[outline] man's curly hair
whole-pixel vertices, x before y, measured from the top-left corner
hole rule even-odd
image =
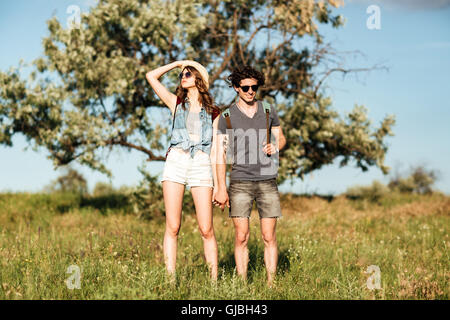
[[[238,67],[234,69],[227,79],[231,83],[230,86],[238,87],[240,86],[240,82],[245,79],[252,78],[257,80],[259,86],[263,86],[265,82],[265,80],[264,75],[260,72],[247,65],[246,66]]]

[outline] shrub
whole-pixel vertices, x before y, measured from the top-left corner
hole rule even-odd
[[[129,190],[130,202],[134,212],[138,217],[138,218],[149,219],[159,216],[159,217],[164,215],[164,204],[162,187],[157,180],[157,177],[152,176],[141,168],[139,168],[140,173],[144,176],[137,187]]]
[[[88,193],[87,183],[86,179],[79,172],[74,169],[70,167],[64,167],[64,173],[55,180],[50,183],[49,185],[44,188],[44,191],[51,193],[59,192],[64,193],[71,193],[78,194],[82,195]]]
[[[436,182],[437,178],[437,172],[433,170],[428,170],[422,166],[418,166],[412,168],[408,177],[402,177],[398,174],[393,177],[390,181],[388,185],[389,188],[394,191],[399,191],[403,193],[408,193],[429,194],[433,192],[432,185]]]
[[[129,199],[134,212],[139,218],[147,219],[151,219],[155,217],[160,217],[165,215],[165,208],[163,194],[162,185],[159,181],[158,177],[151,175],[145,171],[145,168],[138,168],[139,172],[144,176],[137,187],[128,191]],[[183,205],[182,210],[186,213],[190,213],[195,212],[195,208],[192,197],[190,196],[190,192],[185,189],[183,200]]]
[[[386,186],[379,181],[375,180],[370,186],[356,186],[348,188],[345,194],[348,198],[353,199],[363,199],[368,200],[372,202],[376,202],[380,200],[380,199],[388,194],[389,190]]]
[[[117,192],[114,188],[111,183],[99,182],[97,182],[93,190],[92,194],[94,197],[107,196],[113,194],[114,194]]]

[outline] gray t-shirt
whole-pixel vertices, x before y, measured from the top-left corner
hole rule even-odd
[[[258,101],[258,108],[252,119],[250,118],[241,111],[235,103],[230,107],[230,120],[232,128],[232,132],[228,132],[226,121],[223,115],[220,115],[217,134],[229,134],[229,144],[227,152],[227,163],[233,163],[230,180],[242,180],[257,181],[276,178],[278,173],[278,165],[279,153],[272,154],[269,158],[262,150],[267,138],[266,121],[266,117],[262,103]],[[269,129],[276,126],[280,126],[280,122],[275,108],[271,105],[271,110],[269,116]],[[271,142],[275,144],[275,137],[271,133]]]

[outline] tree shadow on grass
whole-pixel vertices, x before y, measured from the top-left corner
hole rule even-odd
[[[280,198],[281,202],[288,202],[296,198],[309,198],[307,199],[315,198],[319,198],[325,200],[330,203],[336,198],[333,194],[324,194],[310,193],[312,194],[305,193],[301,194],[285,193],[280,193]]]
[[[105,214],[109,211],[122,211],[130,207],[129,198],[122,194],[111,194],[107,195],[91,197],[82,197],[80,205],[81,208],[85,207],[89,207],[94,208],[98,210],[103,214]]]
[[[122,212],[125,210],[130,208],[130,205],[128,197],[122,194],[107,194],[109,195],[95,196],[82,196],[76,201],[72,201],[65,203],[61,203],[56,206],[56,210],[60,213],[63,214],[73,209],[90,208],[98,210],[102,215],[112,212]]]

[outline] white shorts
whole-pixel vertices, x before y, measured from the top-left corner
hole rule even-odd
[[[213,177],[210,156],[201,150],[197,151],[192,159],[189,152],[179,148],[172,148],[169,152],[166,159],[164,167],[163,176],[160,182],[166,181],[171,181],[187,185],[189,187],[204,186],[213,188]]]

